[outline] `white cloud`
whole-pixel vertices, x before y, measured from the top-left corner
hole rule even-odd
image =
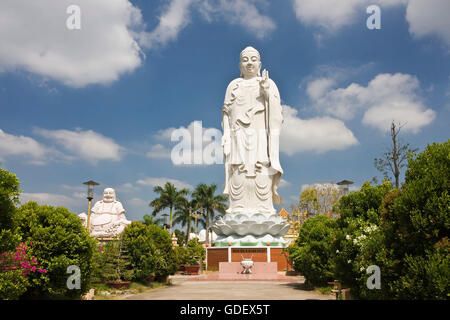
[[[49,0],[34,1],[22,0],[2,0],[0,4],[0,44],[0,71],[22,69],[42,76],[59,81],[69,86],[80,87],[92,84],[106,84],[118,79],[120,75],[132,71],[141,64],[140,49],[132,34],[132,29],[142,24],[140,10],[132,5],[128,0],[79,0],[75,2],[70,0],[61,0],[57,1]],[[81,9],[81,30],[69,30],[66,26],[66,21],[69,16],[66,12],[67,7],[72,4],[77,4]]]
[[[139,39],[139,43],[146,48],[153,48],[166,45],[171,41],[175,41],[182,30],[188,26],[191,21],[191,12],[194,10],[198,11],[208,22],[219,21],[224,21],[227,23],[241,26],[249,32],[260,38],[264,37],[277,27],[271,18],[261,13],[259,8],[269,5],[266,0],[171,0],[160,17],[158,25],[150,32],[143,32],[137,35]]]
[[[79,193],[81,192],[85,192],[87,190],[87,186],[72,186],[70,185],[62,184],[61,187],[66,190],[73,191],[75,191]]]
[[[149,205],[149,201],[146,201],[140,198],[133,198],[129,200],[128,199],[127,204],[128,204],[132,206],[140,207],[144,206],[148,206]]]
[[[306,90],[306,91],[308,95],[311,99],[317,99],[324,95],[331,87],[335,85],[335,80],[331,78],[320,78],[312,81],[308,83]]]
[[[383,10],[400,5],[406,5],[406,19],[409,24],[409,30],[412,35],[417,37],[421,37],[434,34],[441,38],[448,44],[450,44],[450,19],[448,19],[448,12],[450,12],[450,2],[445,0],[351,0],[294,0],[293,3],[294,10],[299,21],[308,26],[316,26],[329,33],[335,32],[345,26],[352,25],[363,16],[368,17],[365,9],[370,5],[376,4],[380,6],[383,16]]]
[[[293,4],[297,19],[306,25],[311,25],[320,27],[329,32],[333,32],[338,30],[344,26],[350,25],[354,23],[360,15],[366,16],[366,7],[373,4],[378,4],[382,9],[406,3],[409,0],[344,0],[294,0]]]
[[[210,159],[206,159],[209,155],[209,151],[214,150],[220,150],[217,161],[223,163],[223,156],[221,142],[222,132],[215,128],[204,128],[202,121],[192,121],[187,127],[181,126],[177,128],[171,127],[166,129],[160,130],[154,135],[154,139],[161,141],[162,144],[153,145],[150,150],[146,155],[150,158],[171,158],[174,165],[210,165],[217,162],[209,161],[210,160],[214,160],[212,154]],[[183,159],[189,159],[189,161],[181,163],[174,159],[172,154],[172,150],[169,144],[173,146],[180,144],[184,147],[178,152],[182,155]],[[201,163],[197,163],[193,160],[196,155],[200,155],[202,159]],[[172,142],[172,134],[174,134],[174,140]]]
[[[155,146],[154,144],[146,154],[147,157],[150,158],[162,159],[169,158],[170,160],[171,155],[171,151],[167,148],[165,147],[161,144],[156,144]]]
[[[34,131],[45,138],[53,141],[74,155],[89,162],[95,163],[100,160],[110,160],[117,161],[121,159],[124,148],[119,145],[112,139],[104,136],[91,130],[83,131],[79,130],[75,131],[65,130],[55,130],[35,129]]]
[[[281,179],[279,184],[279,188],[287,187],[291,185],[291,183],[284,179]]]
[[[72,197],[64,195],[59,194],[43,193],[20,193],[20,200],[22,204],[27,202],[31,200],[37,202],[41,205],[62,206],[68,208],[70,211],[70,208],[75,208],[79,207],[83,205],[83,200],[77,197]]]
[[[320,153],[332,150],[342,150],[358,143],[351,130],[348,129],[342,121],[327,117],[321,117],[304,120],[296,116],[298,111],[291,107],[284,105],[283,112],[284,122],[280,137],[280,151],[290,155],[299,152],[310,151]]]
[[[263,38],[276,28],[274,21],[269,17],[262,14],[261,13],[258,7],[268,6],[268,2],[260,0],[205,0],[200,2],[199,7],[201,12],[208,21],[212,21],[214,19],[222,19],[231,24],[241,25],[251,33],[255,34],[259,38]]]
[[[402,100],[398,101],[390,101],[380,105],[375,105],[367,110],[364,115],[362,122],[373,127],[377,128],[382,131],[388,131],[393,120],[402,124],[406,124],[404,127],[404,131],[410,131],[414,133],[418,133],[422,127],[431,123],[434,119],[436,113],[430,109],[425,109],[421,103],[411,103],[410,101]]]
[[[67,190],[71,192],[70,197],[76,199],[81,199],[83,204],[85,203],[87,196],[87,189],[88,189],[86,185],[78,185],[76,186],[64,184],[60,185],[62,189]],[[103,197],[103,189],[102,187],[98,188],[98,186],[94,191],[94,202],[102,199]],[[99,193],[96,192],[101,192]]]
[[[45,146],[41,144],[32,138],[20,135],[20,136],[9,134],[0,129],[0,157],[19,156],[25,157],[30,163],[39,165],[44,164],[48,155],[51,151]]]
[[[277,27],[272,19],[261,13],[260,8],[268,5],[267,0],[171,0],[160,16],[158,24],[152,31],[146,31],[141,11],[128,0],[79,0],[75,2],[71,0],[44,0],[38,1],[18,0],[2,0],[0,4],[0,72],[23,70],[42,76],[44,81],[51,79],[72,87],[81,87],[92,84],[108,84],[117,80],[123,74],[131,72],[141,65],[144,55],[141,48],[154,49],[177,39],[179,34],[191,21],[190,14],[193,9],[200,12],[202,16],[210,21],[223,21],[230,24],[238,24],[261,39]],[[75,4],[81,8],[81,30],[69,30],[65,24],[70,15],[66,11],[69,6]]]
[[[298,19],[299,20],[306,25],[314,25],[319,26],[329,31],[332,31],[340,28],[345,25],[351,23],[356,15],[357,9],[358,7],[362,7],[362,2],[366,2],[359,0],[347,0],[343,1],[337,0],[294,0],[293,3],[295,12]]]
[[[313,103],[314,107],[321,112],[332,115],[345,120],[353,119],[359,111],[364,112],[362,123],[366,124],[384,131],[388,129],[392,120],[402,123],[407,123],[404,130],[409,130],[416,133],[424,126],[432,122],[435,117],[435,113],[432,109],[427,109],[419,95],[420,87],[418,79],[414,76],[407,74],[395,73],[397,74],[380,74],[370,81],[366,87],[353,83],[345,88],[339,88],[331,90],[329,86],[327,91],[316,90],[313,94],[307,91]],[[311,82],[321,81],[324,82],[323,78]]]
[[[129,183],[125,183],[116,188],[116,192],[122,192],[127,193],[134,192],[140,189],[140,188],[136,186],[131,183],[127,182]]]
[[[408,6],[406,12],[406,18],[409,23],[409,30],[412,35],[416,37],[423,37],[429,35],[436,35],[444,40],[448,46],[450,43],[450,21],[449,17],[450,7],[450,1],[446,0],[429,0],[425,1],[421,0],[409,0]]]
[[[136,183],[143,186],[151,186],[149,187],[162,186],[162,187],[168,182],[174,184],[176,188],[180,189],[184,188],[193,189],[195,188],[191,185],[185,182],[178,180],[169,178],[161,177],[147,177],[137,181]]]
[[[170,41],[176,40],[180,31],[188,25],[190,21],[190,7],[193,1],[191,0],[172,0],[163,14],[159,18],[159,23],[155,29],[148,33],[141,33],[139,41],[141,45],[147,48],[152,48],[165,45]]]

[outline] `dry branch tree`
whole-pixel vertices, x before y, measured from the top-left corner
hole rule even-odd
[[[406,166],[406,162],[408,154],[416,152],[419,149],[414,149],[410,148],[410,143],[403,144],[399,141],[398,136],[401,129],[406,123],[402,125],[399,123],[397,126],[394,121],[392,121],[390,130],[390,134],[392,142],[392,146],[385,152],[381,158],[374,158],[374,164],[377,170],[379,170],[386,178],[390,180],[390,175],[394,176],[395,183],[395,187],[399,189],[399,179],[402,168]]]

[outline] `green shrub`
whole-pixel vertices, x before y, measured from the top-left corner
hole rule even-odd
[[[11,173],[8,171],[0,168],[0,231],[13,228],[13,220],[16,209],[15,204],[19,204],[19,196],[20,192],[19,187],[20,183],[15,174]],[[12,250],[15,246],[15,245],[5,250],[2,247],[2,252]]]
[[[395,297],[399,299],[416,300],[416,299],[425,300],[444,300],[450,298],[450,258],[449,251],[439,250],[428,250],[425,256],[411,256],[407,255],[404,260],[405,266],[405,273],[392,283],[391,289]]]
[[[335,239],[337,224],[335,220],[326,216],[321,215],[306,220],[299,230],[299,235],[293,246],[286,249],[293,262],[294,269],[302,273],[305,277],[308,283],[318,286],[326,285],[328,281],[333,281],[333,257],[332,246]]]
[[[391,264],[388,274],[389,285],[386,289],[389,296],[396,299],[448,299],[450,277],[449,272],[449,251],[448,236],[450,232],[450,216],[449,212],[450,202],[450,140],[444,143],[428,145],[425,151],[414,158],[410,156],[403,186],[401,190],[387,195],[384,201],[380,225],[384,233],[384,247],[389,249],[387,257]]]
[[[177,264],[179,265],[183,264],[188,265],[193,265],[200,264],[200,261],[204,261],[206,255],[206,251],[204,247],[199,243],[198,239],[190,239],[185,247],[176,247],[174,250]]]
[[[122,236],[124,243],[130,257],[131,265],[134,271],[134,280],[139,281],[147,281],[149,277],[154,276],[159,278],[163,278],[168,275],[173,274],[177,271],[178,267],[175,253],[172,247],[171,238],[167,231],[156,225],[146,225],[139,221],[135,221],[126,227]]]
[[[182,265],[187,263],[187,248],[185,247],[180,246],[175,248],[174,249],[175,257],[177,265]]]
[[[194,265],[200,263],[200,261],[204,261],[206,256],[206,251],[204,247],[199,243],[198,239],[191,239],[187,244],[186,248],[187,250],[186,255],[187,255],[185,263],[189,265]]]
[[[392,190],[392,185],[388,180],[384,180],[381,185],[373,186],[369,182],[365,182],[359,191],[351,193],[342,197],[334,208],[339,215],[337,222],[339,228],[336,234],[336,239],[332,247],[334,255],[334,278],[342,281],[343,285],[350,288],[352,296],[356,298],[361,298],[373,295],[375,290],[367,291],[366,284],[367,277],[366,270],[368,266],[374,264],[382,267],[379,260],[386,260],[383,256],[386,252],[381,248],[383,235],[380,233],[379,226],[383,200],[388,193]],[[383,276],[388,272],[382,269]],[[386,283],[383,280],[382,285]]]
[[[26,292],[29,285],[28,278],[24,277],[21,270],[14,270],[6,272],[0,272],[0,300],[17,300]]]
[[[359,192],[355,192],[342,198],[336,208],[341,216],[338,222],[340,229],[335,246],[336,251],[335,262],[336,267],[335,276],[351,288],[352,297],[366,299],[448,299],[450,290],[450,273],[449,260],[450,246],[448,240],[450,221],[449,209],[450,205],[450,140],[444,143],[429,145],[425,151],[415,157],[409,155],[408,168],[405,174],[405,182],[400,189],[393,190],[386,181],[382,185],[373,187],[366,182]],[[366,268],[370,265],[377,265],[381,272],[381,289],[368,290],[366,286],[367,275]]]
[[[16,204],[19,204],[19,196],[20,192],[19,187],[20,183],[15,174],[11,173],[8,171],[0,168],[0,253],[14,250],[21,240],[21,236],[14,232],[15,228],[14,217],[17,211]]]
[[[103,254],[102,273],[101,277],[105,281],[128,281],[132,280],[133,276],[133,271],[131,268],[130,258],[122,240],[118,239],[120,240],[109,241],[103,249],[102,256]]]
[[[42,268],[40,263],[36,258],[36,257],[30,254],[30,246],[25,243],[21,243],[16,248],[15,252],[3,252],[0,256],[0,273],[3,277],[0,277],[0,285],[3,289],[0,290],[0,299],[18,299],[28,289],[29,283],[28,278],[31,273],[36,273],[43,274],[48,273],[46,269]],[[21,275],[22,279],[17,279],[17,272]],[[11,281],[17,282],[11,285]],[[7,290],[11,290],[10,294]]]
[[[140,222],[134,221],[123,230],[122,238],[129,254],[131,265],[134,271],[134,280],[141,281],[146,281],[147,279],[155,274],[156,264],[155,254],[156,252],[156,248],[146,225]]]
[[[166,276],[175,274],[178,268],[174,251],[172,247],[172,242],[170,234],[162,228],[156,225],[150,225],[146,227],[149,229],[151,239],[153,240],[156,250],[156,265],[155,276],[159,279],[164,279]]]
[[[43,275],[29,274],[30,285],[29,290],[23,295],[27,298],[77,298],[89,289],[89,281],[91,276],[93,251],[95,247],[95,241],[90,237],[77,216],[63,207],[40,206],[35,202],[30,201],[20,207],[16,218],[18,231],[21,235],[22,239],[28,243],[33,243],[29,253],[37,257],[40,263],[47,273]],[[66,269],[71,265],[79,266],[81,273],[81,290],[73,289],[68,289],[66,283],[69,276]]]

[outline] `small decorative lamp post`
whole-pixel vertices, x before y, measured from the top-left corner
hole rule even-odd
[[[354,182],[346,180],[343,180],[339,182],[338,181],[337,185],[341,186],[342,189],[344,193],[344,195],[347,195],[349,192],[349,188],[348,186],[354,183]]]
[[[166,213],[162,214],[162,215],[164,219],[164,230],[167,230],[167,217],[170,216]]]
[[[91,207],[91,203],[94,196],[94,186],[98,185],[100,184],[92,180],[82,183],[88,186],[87,198],[88,200],[88,214],[86,227],[88,232],[90,231],[90,221]]]

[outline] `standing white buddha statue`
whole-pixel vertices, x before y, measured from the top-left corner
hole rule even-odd
[[[279,159],[279,140],[280,132],[283,121],[280,94],[274,81],[270,79],[267,69],[260,73],[262,65],[259,52],[252,47],[247,47],[241,52],[239,66],[242,76],[233,80],[227,87],[222,113],[222,122],[223,134],[222,143],[225,160],[225,185],[224,194],[228,194],[229,202],[229,207],[226,215],[217,222],[212,228],[219,236],[216,243],[226,245],[230,242],[239,245],[249,245],[262,244],[268,242],[283,245],[285,241],[280,237],[289,230],[289,226],[282,218],[277,216],[273,204],[281,204],[281,199],[277,190],[283,172]]]

